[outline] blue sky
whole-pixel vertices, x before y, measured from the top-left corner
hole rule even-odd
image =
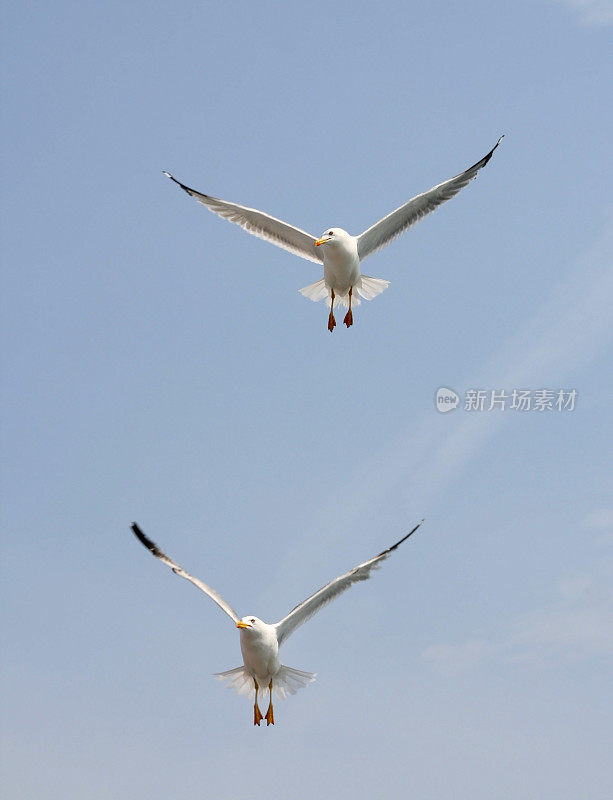
[[[602,2],[441,3],[429,3],[50,3],[7,4],[4,10],[3,287],[3,636],[8,654],[2,679],[4,784],[11,800],[202,797],[390,797],[569,800],[610,797],[605,757],[611,714],[613,504],[610,460],[613,218],[605,169],[610,153],[611,108],[608,93],[613,5]],[[162,177],[162,169],[204,192],[265,210],[318,235],[332,224],[358,233],[405,200],[473,164],[506,134],[488,167],[460,195],[369,261],[367,272],[392,282],[386,293],[356,310],[354,327],[327,332],[325,307],[305,300],[297,290],[320,277],[317,266],[270,246],[217,219]],[[358,586],[294,634],[281,651],[285,664],[320,673],[317,682],[277,707],[275,729],[252,729],[250,703],[218,686],[210,674],[240,664],[237,632],[213,604],[152,559],[129,532],[133,519],[185,568],[212,584],[239,611],[274,621],[323,583],[399,539],[422,516],[427,522],[368,583]],[[432,398],[441,385],[456,389],[577,389],[574,412],[436,412]]]

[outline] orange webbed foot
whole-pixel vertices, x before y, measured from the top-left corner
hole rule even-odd
[[[273,708],[272,703],[271,703],[268,708],[266,715],[266,719],[267,725],[274,725],[274,719]]]
[[[336,325],[336,322],[334,316],[332,312],[330,312],[328,322],[328,329],[331,333],[333,331]]]
[[[348,327],[347,328],[351,327],[353,323],[353,318],[352,311],[350,308],[349,310],[345,316],[344,320],[344,324]]]
[[[255,725],[259,726],[261,721],[263,717],[259,708],[257,704],[254,707],[254,725]]]

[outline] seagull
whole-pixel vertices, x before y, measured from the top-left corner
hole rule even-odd
[[[138,540],[159,560],[171,568],[174,573],[188,580],[212,599],[232,620],[240,633],[240,644],[244,665],[216,674],[218,680],[226,681],[228,688],[233,688],[240,694],[250,694],[254,689],[254,725],[259,726],[263,718],[268,725],[274,724],[273,693],[282,698],[288,693],[295,694],[298,689],[315,680],[316,674],[292,668],[280,663],[278,653],[280,647],[293,631],[308,620],[321,609],[357,582],[368,579],[372,570],[378,568],[382,562],[421,526],[423,519],[399,541],[377,555],[331,581],[294,608],[279,623],[267,624],[254,615],[240,617],[226,601],[213,589],[202,581],[188,573],[170,558],[133,523],[131,527]],[[269,705],[264,718],[258,705],[258,694],[260,689],[269,691]]]
[[[207,208],[221,217],[237,224],[250,233],[310,261],[323,265],[325,277],[299,290],[303,295],[315,302],[325,299],[329,308],[328,329],[331,333],[336,325],[334,314],[335,303],[348,308],[343,322],[348,328],[353,324],[352,303],[359,306],[360,298],[371,300],[387,288],[390,282],[361,273],[362,261],[388,244],[444,202],[450,199],[466,186],[489,161],[503,137],[502,135],[490,152],[474,165],[452,178],[416,196],[381,219],[357,237],[338,227],[328,228],[319,238],[261,211],[207,195],[185,185],[164,170],[165,175]]]

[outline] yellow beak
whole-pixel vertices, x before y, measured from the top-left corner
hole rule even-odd
[[[325,236],[321,238],[316,240],[315,242],[315,246],[319,246],[328,241],[330,238],[329,236]]]
[[[236,624],[237,629],[238,628],[245,629],[253,627],[250,624],[246,623],[241,620],[239,620]]]

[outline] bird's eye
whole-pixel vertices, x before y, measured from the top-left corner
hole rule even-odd
[[[331,236],[333,235],[333,233],[331,230],[328,235]]]
[[[251,623],[255,623],[255,619],[251,619]]]

